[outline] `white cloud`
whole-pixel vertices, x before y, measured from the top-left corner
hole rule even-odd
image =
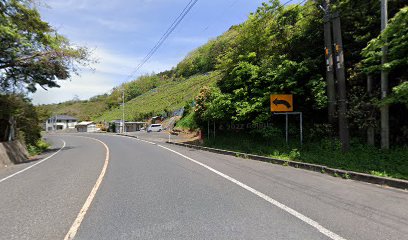
[[[99,60],[99,63],[95,65],[96,72],[116,75],[120,75],[125,76],[135,71],[136,68],[139,64],[142,61],[143,57],[131,56],[120,53],[111,52],[106,49],[97,48],[94,52],[94,56]],[[175,61],[176,62],[180,59],[162,59],[159,61],[155,60],[153,56],[153,59],[145,64],[139,71],[137,75],[154,72],[158,72],[170,69],[173,65]]]
[[[110,19],[102,18],[91,18],[92,21],[94,21],[100,25],[108,30],[114,31],[127,32],[133,32],[140,26],[133,21],[124,21],[126,20],[119,21]]]
[[[76,96],[83,100],[91,97],[95,95],[101,94],[107,92],[112,88],[111,79],[107,76],[99,75],[90,71],[86,71],[79,76],[73,76],[71,80],[59,81],[61,88],[52,88],[47,91],[39,88],[37,92],[32,95],[33,100],[34,104],[56,103],[71,100]]]
[[[46,4],[50,6],[53,9],[75,10],[85,9],[104,10],[111,10],[115,9],[119,7],[121,3],[118,1],[109,1],[91,0],[67,0],[63,1],[59,0],[48,0]]]
[[[142,57],[133,57],[128,55],[115,53],[105,49],[97,48],[94,52],[94,57],[98,58],[100,63],[95,64],[93,67],[96,71],[87,70],[83,70],[79,76],[74,75],[71,80],[61,81],[57,82],[62,86],[59,88],[53,88],[46,91],[39,87],[38,91],[32,95],[34,104],[39,104],[56,103],[71,100],[76,96],[83,100],[88,99],[93,96],[109,92],[112,88],[143,74],[155,72],[159,72],[170,69],[173,65],[174,62],[178,62],[179,59],[161,59],[160,61],[154,60],[145,64],[131,79],[127,76],[134,71],[136,67],[141,61]]]

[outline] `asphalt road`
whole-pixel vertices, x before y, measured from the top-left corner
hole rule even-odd
[[[67,236],[73,236],[77,239],[366,239],[408,239],[408,192],[329,176],[303,170],[179,147],[160,143],[145,142],[132,138],[110,135],[90,134],[85,135],[51,135],[46,138],[53,143],[53,150],[34,162],[14,166],[0,170],[0,239],[63,239]]]

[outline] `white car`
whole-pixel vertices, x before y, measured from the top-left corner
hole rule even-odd
[[[163,129],[161,124],[152,124],[147,128],[147,132],[161,132]]]

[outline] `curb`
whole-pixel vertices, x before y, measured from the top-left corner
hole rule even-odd
[[[139,139],[137,138],[139,137],[130,135],[119,133],[113,133],[118,136],[122,136],[132,138],[134,138]]]
[[[284,160],[251,154],[218,149],[182,143],[172,142],[167,142],[165,143],[191,148],[220,154],[233,156],[237,157],[276,164],[294,167],[326,174],[337,177],[341,177],[345,179],[350,179],[369,183],[401,189],[408,190],[408,181],[404,180],[376,176],[368,174],[332,168],[326,166],[288,160]]]

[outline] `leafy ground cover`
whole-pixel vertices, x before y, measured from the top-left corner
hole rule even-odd
[[[30,156],[34,156],[39,154],[43,152],[49,148],[51,146],[47,142],[41,139],[40,139],[33,145],[29,144],[27,147],[28,152]]]

